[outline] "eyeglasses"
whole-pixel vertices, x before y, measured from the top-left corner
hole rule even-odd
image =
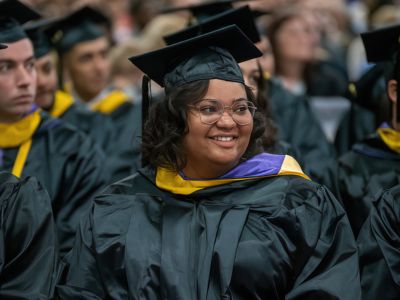
[[[204,99],[194,105],[188,105],[192,108],[198,112],[200,117],[201,122],[208,125],[211,125],[215,123],[221,118],[225,111],[227,111],[237,125],[246,125],[250,124],[253,118],[255,112],[257,108],[253,103],[245,99],[238,99],[230,106],[223,105],[220,101],[211,99]]]

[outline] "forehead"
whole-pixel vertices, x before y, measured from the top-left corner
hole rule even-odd
[[[99,38],[92,40],[79,43],[74,46],[68,53],[72,55],[79,55],[83,53],[92,53],[105,50],[109,48],[109,43],[107,38],[105,37],[99,37]]]
[[[7,44],[8,48],[0,51],[0,60],[9,60],[18,62],[19,61],[24,61],[33,57],[33,49],[32,44],[29,39],[26,38],[16,42]]]
[[[301,27],[302,28],[307,26],[308,24],[304,15],[300,14],[296,15],[294,15],[289,18],[281,23],[281,25],[278,30],[278,31],[282,31],[289,30],[293,28],[297,28]]]
[[[211,79],[209,82],[209,86],[206,94],[204,98],[233,101],[239,98],[246,98],[246,91],[244,86],[242,83],[223,80],[217,79]]]

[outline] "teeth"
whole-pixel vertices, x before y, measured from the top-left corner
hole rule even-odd
[[[228,142],[226,141],[231,141],[235,138],[231,137],[221,136],[219,136],[212,138],[218,141],[223,141]]]

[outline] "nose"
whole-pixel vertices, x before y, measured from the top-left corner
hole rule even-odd
[[[17,71],[16,74],[16,82],[18,87],[22,88],[26,88],[33,84],[36,79],[36,72],[34,68],[30,69],[28,69],[24,66],[20,66]]]
[[[108,63],[106,58],[105,58],[101,56],[96,56],[95,61],[94,59],[94,64],[95,68],[98,72],[102,72],[103,74],[107,68]]]
[[[221,128],[225,128],[230,129],[236,126],[236,122],[233,120],[232,113],[229,109],[225,109],[220,118],[217,122],[217,126]]]

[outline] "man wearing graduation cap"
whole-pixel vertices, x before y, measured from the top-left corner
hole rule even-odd
[[[49,113],[52,117],[59,118],[66,122],[75,126],[91,137],[103,150],[108,158],[106,162],[107,168],[114,180],[121,176],[120,173],[127,167],[125,162],[124,153],[120,153],[118,148],[116,149],[114,144],[109,142],[113,139],[114,126],[111,119],[99,112],[90,110],[87,106],[79,102],[75,101],[71,95],[65,91],[58,89],[57,74],[55,63],[55,58],[54,47],[44,29],[58,20],[47,19],[29,23],[24,28],[33,44],[36,61],[35,66],[37,73],[37,92],[35,102],[44,110]]]
[[[97,198],[90,214],[82,220],[74,249],[70,254],[65,279],[57,288],[60,299],[210,299],[360,299],[357,253],[350,226],[340,205],[325,188],[308,180],[294,159],[288,156],[261,153],[260,144],[263,132],[263,116],[257,112],[254,94],[245,84],[238,63],[258,57],[262,54],[236,25],[233,25],[129,59],[153,80],[165,88],[165,98],[151,109],[143,138],[143,157],[149,164],[132,176],[110,186],[105,193]]]
[[[140,139],[141,121],[140,106],[134,105],[128,95],[121,90],[115,89],[110,85],[110,60],[108,56],[110,44],[106,29],[109,21],[105,16],[95,9],[88,6],[84,7],[68,15],[51,25],[47,31],[52,36],[52,40],[58,53],[61,64],[60,72],[65,72],[70,81],[65,84],[61,79],[61,83],[67,92],[71,93],[75,101],[88,106],[91,110],[99,112],[111,119],[114,126],[112,136],[108,142],[116,150],[113,156],[115,159],[114,166],[117,171],[113,172],[113,180],[121,179],[129,174],[138,167],[140,155]]]
[[[8,48],[0,51],[0,147],[1,153],[0,170],[10,171],[17,177],[35,176],[47,190],[51,198],[53,211],[57,227],[58,238],[61,254],[65,254],[72,245],[77,223],[80,217],[88,208],[92,196],[108,181],[107,174],[103,168],[104,157],[101,151],[87,136],[59,120],[54,119],[39,111],[34,103],[36,91],[36,77],[34,51],[31,43],[22,27],[11,15],[23,23],[38,16],[33,10],[17,1],[8,0],[0,2],[0,40],[7,44]]]
[[[385,61],[392,61],[393,71],[387,81],[386,91],[391,107],[384,123],[377,129],[375,134],[354,145],[351,150],[340,157],[334,170],[328,174],[326,183],[331,189],[342,201],[349,217],[356,238],[370,212],[373,197],[378,190],[392,187],[400,182],[400,130],[398,96],[400,90],[397,85],[400,79],[399,39],[400,35],[400,25],[365,33],[361,35],[369,62],[374,63]]]
[[[380,63],[385,62],[392,65],[392,71],[386,81],[386,90],[390,109],[385,122],[376,131],[374,135],[353,146],[352,151],[341,157],[339,161],[338,174],[336,179],[337,191],[340,195],[356,234],[360,259],[360,270],[363,299],[370,300],[381,298],[391,300],[400,299],[400,248],[399,244],[400,230],[400,196],[399,192],[400,176],[400,90],[399,86],[400,78],[400,25],[396,25],[361,34],[368,61],[372,63]]]

